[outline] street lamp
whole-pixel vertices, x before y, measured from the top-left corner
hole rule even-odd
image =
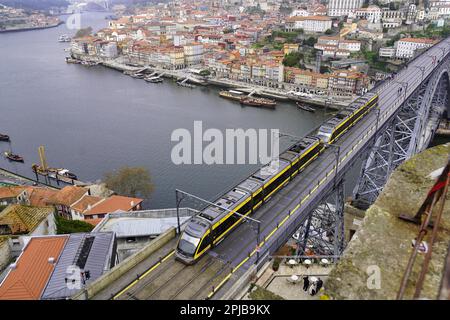
[[[434,55],[427,54],[425,55],[431,58],[432,58],[433,64],[434,65],[436,61],[436,56]]]
[[[446,48],[438,47],[436,48],[442,50],[443,54],[442,53],[442,57],[444,57],[446,52]]]
[[[256,242],[257,240],[256,247],[256,256],[257,254],[256,262],[255,264],[257,265],[259,261],[260,257],[260,246],[259,248],[260,242],[261,222],[257,220],[245,220],[245,222],[250,223],[250,227],[252,230],[252,231],[256,232]],[[256,226],[255,228],[254,222],[256,222]]]
[[[417,68],[421,70],[422,74],[421,80],[423,81],[424,76],[425,68],[424,66],[411,66]]]

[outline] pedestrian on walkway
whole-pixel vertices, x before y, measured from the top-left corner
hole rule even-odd
[[[323,281],[319,278],[317,282],[317,292],[319,292],[323,285]]]
[[[304,276],[303,279],[304,283],[303,288],[304,291],[307,291],[309,287],[310,281],[309,282],[309,278],[308,276]]]

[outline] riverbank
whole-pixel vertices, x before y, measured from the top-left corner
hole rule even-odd
[[[297,136],[304,136],[312,129],[322,123],[328,116],[319,108],[314,114],[300,110],[293,104],[280,101],[275,110],[242,106],[236,102],[220,98],[216,87],[210,85],[189,89],[181,87],[170,79],[158,84],[150,84],[144,81],[123,75],[122,71],[114,72],[110,67],[73,65],[65,62],[67,44],[56,41],[61,34],[73,35],[65,25],[35,32],[8,33],[0,35],[2,46],[0,60],[4,62],[0,76],[2,115],[0,119],[0,131],[11,136],[11,143],[0,143],[0,152],[11,151],[24,157],[25,164],[11,162],[0,156],[0,167],[35,180],[31,165],[40,162],[37,150],[40,145],[45,146],[49,166],[69,168],[83,181],[94,183],[104,177],[104,173],[113,171],[125,165],[145,167],[151,174],[154,191],[145,203],[145,207],[155,209],[175,206],[175,189],[184,190],[211,200],[256,170],[257,165],[175,165],[171,160],[172,149],[176,143],[171,141],[172,131],[182,128],[192,131],[194,121],[203,121],[204,129],[213,128],[223,131],[232,128],[276,129]],[[105,14],[82,13],[80,21],[83,28],[90,26],[96,31],[107,26]],[[289,138],[282,138],[279,144],[288,143]]]
[[[294,96],[286,90],[272,88],[224,78],[206,78],[198,79],[185,69],[181,70],[170,70],[153,67],[134,67],[126,64],[119,58],[115,60],[105,60],[97,57],[71,53],[72,57],[82,61],[95,63],[122,72],[136,72],[146,70],[158,74],[162,77],[167,78],[174,79],[178,81],[186,79],[196,84],[210,85],[230,89],[235,89],[247,93],[252,93],[264,97],[282,101],[302,102],[308,104],[336,111],[344,108],[357,97],[352,97],[346,100],[341,99],[337,100],[328,96],[322,97],[317,96],[309,97]]]
[[[61,21],[56,24],[48,25],[44,26],[32,27],[25,27],[15,28],[0,30],[0,33],[7,33],[16,32],[29,31],[46,29],[55,28],[63,24],[65,24],[65,22]]]

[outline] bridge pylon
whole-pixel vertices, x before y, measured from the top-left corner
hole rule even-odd
[[[323,199],[311,213],[305,221],[300,229],[300,233],[297,242],[297,256],[308,256],[308,255],[337,257],[341,255],[344,249],[345,236],[344,231],[344,181],[342,178]]]
[[[361,209],[366,209],[373,204],[381,192],[391,173],[403,162],[426,148],[431,141],[438,127],[441,117],[448,106],[450,85],[449,78],[449,58],[426,79],[423,79],[420,85],[405,101],[384,125],[380,127],[374,139],[373,145],[369,148],[359,176],[359,180],[353,192],[353,205]],[[399,96],[406,93],[406,89],[399,92]]]

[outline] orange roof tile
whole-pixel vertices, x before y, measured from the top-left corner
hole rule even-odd
[[[49,204],[61,204],[66,206],[70,206],[71,205],[80,199],[89,190],[87,189],[82,187],[72,186],[66,186],[47,200],[48,205]]]
[[[325,21],[329,21],[333,20],[329,17],[327,16],[294,16],[289,18],[286,20],[291,22],[296,21],[301,21],[310,20]]]
[[[89,209],[102,200],[102,198],[93,196],[85,195],[78,201],[72,205],[72,208],[81,213],[88,209]]]
[[[438,42],[439,41],[435,40],[427,38],[404,38],[399,40],[399,41],[412,42],[418,43],[433,44]]]
[[[42,237],[36,237],[31,239],[21,255],[18,259],[16,264],[16,268],[11,270],[0,286],[0,300],[38,300],[40,297],[54,269],[54,264],[49,263],[49,258],[54,258],[56,262],[60,255],[68,238],[67,234],[62,236]]]
[[[29,190],[32,188],[20,186],[8,186],[6,187],[0,187],[0,199],[11,198],[15,198],[25,190]]]
[[[85,222],[90,224],[94,226],[96,226],[104,219],[102,218],[98,218],[96,219],[88,219],[82,220]]]
[[[126,197],[122,196],[114,195],[100,202],[96,205],[92,207],[92,209],[86,211],[83,215],[89,215],[102,214],[114,212],[120,210],[125,211],[129,211],[139,204],[143,201],[143,199],[137,198]]]
[[[57,193],[60,191],[46,188],[33,187],[30,192],[29,197],[31,207],[32,206],[42,207],[47,206],[47,199],[51,198],[52,197]]]

